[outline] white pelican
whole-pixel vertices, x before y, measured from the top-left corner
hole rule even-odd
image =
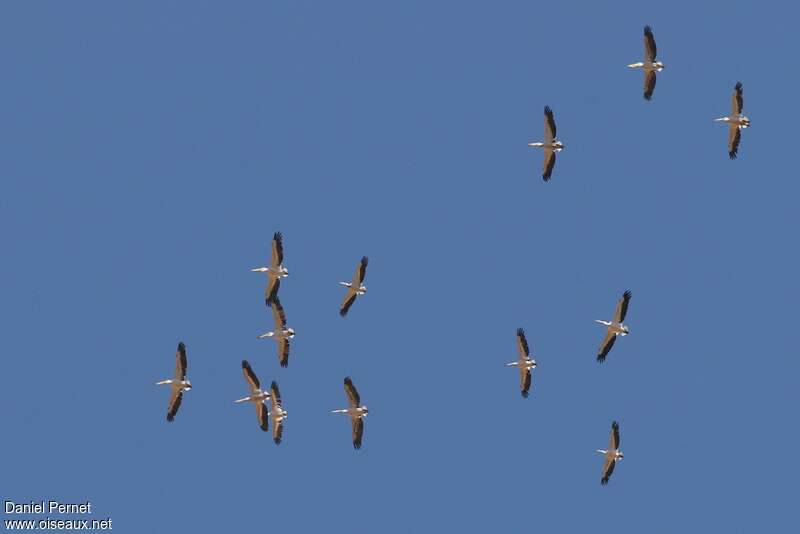
[[[531,370],[537,366],[536,361],[530,357],[530,352],[523,328],[517,328],[517,341],[519,357],[517,361],[505,364],[510,367],[518,367],[520,372],[520,385],[522,397],[526,398],[529,396],[529,392],[531,385]]]
[[[281,396],[276,382],[272,380],[271,387],[271,411],[269,415],[273,423],[273,440],[278,445],[282,442],[283,422],[288,416],[288,412],[282,408],[281,401]]]
[[[556,153],[562,150],[564,147],[563,143],[556,138],[557,130],[552,111],[549,106],[545,106],[544,111],[544,142],[534,142],[528,143],[528,146],[538,148],[544,148],[543,173],[543,177],[544,181],[549,181],[556,161]]]
[[[266,272],[268,276],[268,282],[265,291],[265,298],[267,306],[277,297],[277,293],[280,285],[280,278],[288,277],[289,271],[283,264],[283,249],[282,236],[281,232],[275,232],[272,242],[272,251],[271,255],[270,266],[251,269],[251,272]]]
[[[732,101],[732,112],[730,116],[714,119],[717,122],[726,122],[729,126],[728,149],[730,159],[736,159],[741,136],[741,130],[750,126],[750,120],[742,114],[743,106],[743,87],[741,82],[737,82],[735,86]]]
[[[642,68],[645,74],[644,87],[644,98],[649,101],[652,97],[653,92],[656,84],[656,73],[661,71],[664,67],[663,63],[656,60],[657,50],[656,43],[650,26],[644,26],[644,43],[645,49],[644,62],[633,63],[628,65],[629,68]]]
[[[332,413],[342,413],[347,415],[351,418],[352,424],[352,438],[354,449],[361,449],[364,426],[363,419],[368,413],[368,407],[360,404],[360,397],[350,378],[346,377],[344,380],[344,387],[350,406],[346,409],[333,410]]]
[[[233,401],[237,403],[252,402],[255,406],[260,428],[264,431],[268,431],[269,416],[265,401],[270,399],[271,395],[261,389],[259,380],[247,360],[243,360],[242,365],[243,373],[249,385],[251,394],[247,397]]]
[[[625,336],[629,333],[629,328],[623,322],[626,316],[631,296],[631,293],[628,289],[623,295],[617,304],[613,321],[594,320],[598,323],[607,326],[607,332],[600,346],[597,356],[597,361],[602,363],[613,346],[618,335]]]
[[[357,296],[366,294],[367,288],[363,284],[368,263],[368,257],[364,256],[357,267],[353,278],[351,282],[338,282],[349,289],[340,308],[340,315],[343,317],[347,315],[348,311],[356,299]]]
[[[186,379],[187,362],[186,348],[184,342],[179,342],[176,353],[176,368],[174,378],[161,381],[155,384],[160,385],[167,384],[171,385],[171,395],[168,407],[167,421],[172,422],[177,413],[182,401],[183,392],[190,390],[192,386],[190,381]]]
[[[604,454],[605,460],[602,471],[601,484],[606,486],[614,470],[616,462],[624,458],[623,453],[619,450],[620,440],[619,425],[615,420],[612,424],[609,440],[608,450],[597,450],[596,452]]]
[[[273,331],[262,334],[258,336],[259,339],[270,338],[276,340],[278,345],[278,356],[281,367],[288,367],[288,362],[290,349],[289,340],[294,337],[295,331],[291,328],[287,328],[287,323],[285,313],[279,299],[275,298],[270,304],[273,316],[275,326]]]

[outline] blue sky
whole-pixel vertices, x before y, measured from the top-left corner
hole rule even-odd
[[[797,385],[798,215],[791,91],[800,81],[791,61],[798,8],[787,2],[615,3],[614,7],[578,2],[348,2],[9,2],[0,7],[1,115],[0,181],[2,402],[2,499],[92,501],[98,518],[112,517],[117,532],[213,532],[268,528],[283,532],[585,531],[646,532],[790,532],[797,526]],[[280,369],[273,344],[255,339],[272,322],[263,302],[263,278],[247,271],[265,262],[270,236],[282,230],[290,275],[280,296],[296,335],[289,369]],[[280,448],[258,429],[252,408],[232,404],[247,392],[239,364],[246,357],[264,382],[278,380],[289,415]],[[175,345],[186,342],[193,388],[172,425],[164,420],[169,391],[152,385],[173,372]],[[618,342],[602,367],[593,359],[603,333],[592,319],[608,318],[624,289],[631,289],[630,336]],[[652,24],[665,68],[651,103],[642,99],[642,75],[624,66],[641,58],[643,25]],[[752,120],[735,162],[726,155],[726,128],[711,121],[729,112],[733,84],[744,82],[745,110]],[[353,451],[347,419],[327,413],[346,404],[341,379],[351,375],[369,409],[363,450]],[[564,144],[551,183],[541,182],[541,154],[525,145],[542,137],[542,107],[552,106]],[[530,399],[519,397],[517,373],[502,365],[515,358],[515,328],[524,326],[538,364]],[[624,458],[607,488],[599,485],[603,449],[613,419],[621,421]],[[369,255],[368,293],[342,320],[336,310],[360,256]]]

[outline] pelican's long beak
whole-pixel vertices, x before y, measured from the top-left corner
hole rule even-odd
[[[160,385],[169,384],[171,383],[171,380],[167,379],[156,383],[156,385]]]
[[[234,403],[240,403],[245,402],[250,400],[250,397],[246,397],[246,398],[239,399],[234,401]]]
[[[714,119],[714,122],[726,122],[727,118],[728,117],[724,117],[722,118],[718,118]]]

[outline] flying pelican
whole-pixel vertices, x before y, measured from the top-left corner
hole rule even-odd
[[[271,387],[271,411],[269,415],[273,422],[273,440],[277,445],[281,444],[283,428],[283,420],[288,417],[288,412],[282,408],[281,401],[281,396],[276,382],[272,380]]]
[[[616,462],[624,458],[624,454],[619,449],[620,442],[619,425],[616,421],[613,421],[609,439],[609,450],[596,450],[596,452],[601,453],[605,455],[605,461],[603,466],[601,482],[602,485],[606,485],[608,482],[614,470]]]
[[[268,431],[269,416],[265,401],[270,399],[271,395],[265,391],[261,390],[259,380],[247,360],[243,360],[242,365],[243,373],[249,385],[251,394],[247,397],[233,401],[236,403],[251,402],[255,405],[260,428],[264,431]]]
[[[338,282],[349,289],[340,308],[340,315],[343,317],[347,315],[348,311],[356,299],[357,296],[366,294],[367,288],[363,284],[368,263],[368,257],[364,256],[357,267],[353,278],[351,282]]]
[[[346,409],[340,409],[332,411],[332,413],[342,413],[347,415],[351,418],[352,424],[352,435],[353,445],[355,449],[360,449],[362,444],[362,440],[364,428],[363,418],[368,414],[368,407],[360,404],[360,397],[350,378],[346,377],[344,380],[344,386],[350,407]]]
[[[275,339],[278,344],[278,356],[281,367],[287,367],[288,363],[290,347],[289,342],[295,335],[295,331],[291,328],[287,328],[286,316],[279,299],[275,298],[270,305],[274,320],[275,330],[270,332],[265,333],[258,336],[259,339],[270,338]]]
[[[728,123],[729,127],[728,147],[730,159],[736,159],[741,136],[741,130],[750,126],[750,120],[742,114],[743,106],[743,87],[741,82],[737,82],[734,91],[732,99],[732,112],[730,116],[714,119],[717,122],[723,122]]]
[[[268,282],[265,291],[265,298],[267,306],[277,297],[277,293],[280,285],[280,279],[289,276],[289,271],[283,264],[283,238],[281,232],[276,232],[273,237],[271,258],[269,267],[263,267],[251,269],[251,272],[266,272],[268,277]]]
[[[644,44],[645,48],[644,61],[627,65],[630,68],[642,68],[645,74],[644,87],[644,97],[647,101],[651,100],[656,83],[656,73],[661,71],[665,67],[662,62],[656,61],[657,49],[655,40],[650,26],[644,26]]]
[[[156,383],[156,385],[162,385],[167,384],[171,385],[171,395],[166,418],[170,423],[174,420],[182,401],[183,392],[191,389],[191,382],[186,379],[187,362],[186,348],[184,342],[179,342],[176,353],[176,368],[174,378],[161,381]]]
[[[556,138],[556,134],[557,130],[552,111],[549,106],[545,106],[544,111],[544,142],[536,142],[528,143],[528,146],[538,148],[544,148],[543,173],[543,177],[544,181],[549,181],[556,161],[556,153],[562,150],[564,147],[563,143]]]
[[[536,361],[529,356],[530,352],[523,328],[517,328],[517,341],[519,356],[518,361],[507,363],[506,366],[513,367],[518,367],[520,371],[520,384],[522,397],[526,398],[529,396],[529,392],[531,385],[531,370],[537,366]]]
[[[631,296],[631,293],[628,289],[623,295],[617,304],[613,321],[594,320],[598,323],[607,326],[607,333],[600,346],[597,356],[597,361],[602,363],[613,346],[618,335],[625,336],[629,333],[629,328],[623,322],[626,316]]]

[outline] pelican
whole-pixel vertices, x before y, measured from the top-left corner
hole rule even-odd
[[[264,431],[268,431],[269,416],[265,401],[270,399],[271,395],[265,391],[261,390],[259,380],[247,360],[243,360],[242,363],[243,374],[250,387],[250,396],[233,401],[237,403],[252,402],[255,406],[260,428]]]
[[[283,237],[281,232],[276,232],[273,237],[271,258],[269,267],[263,267],[251,269],[251,272],[256,272],[267,273],[268,281],[265,291],[265,298],[267,306],[277,297],[277,293],[280,285],[280,279],[289,276],[289,271],[283,264]]]
[[[350,308],[356,299],[357,296],[366,294],[367,288],[363,284],[368,263],[368,257],[364,256],[357,267],[353,278],[351,282],[340,282],[338,283],[349,289],[342,304],[339,312],[342,317],[346,316]]]
[[[282,439],[283,425],[283,420],[288,417],[288,412],[282,408],[281,401],[281,396],[276,382],[272,380],[271,387],[271,393],[270,397],[271,401],[271,410],[269,416],[272,420],[273,424],[273,439],[275,444],[279,445]]]
[[[618,335],[625,336],[629,334],[629,328],[623,322],[626,316],[631,296],[631,293],[628,289],[623,295],[617,304],[613,321],[594,320],[598,323],[607,326],[607,333],[600,346],[597,356],[597,361],[602,363],[613,346]]]
[[[609,450],[595,450],[605,456],[605,460],[602,471],[601,484],[606,486],[614,470],[616,462],[624,458],[624,454],[619,449],[620,442],[619,425],[616,421],[613,421],[609,439]]]
[[[564,147],[563,143],[556,138],[556,134],[557,130],[552,111],[549,106],[545,106],[544,111],[544,142],[534,142],[528,143],[528,146],[538,148],[544,148],[543,173],[543,177],[544,181],[549,181],[556,161],[556,153],[561,151]]]
[[[665,67],[662,62],[656,61],[657,49],[655,40],[650,26],[644,26],[644,44],[645,48],[644,61],[627,65],[630,68],[642,68],[645,74],[644,87],[644,97],[647,101],[651,100],[656,83],[656,73],[661,71]]]
[[[279,299],[276,297],[270,304],[273,316],[275,326],[275,330],[258,336],[259,339],[269,338],[277,340],[278,346],[278,356],[281,367],[287,367],[288,363],[290,347],[289,342],[295,335],[295,331],[291,328],[287,328],[285,313]]]
[[[363,419],[368,413],[368,409],[366,405],[360,405],[360,397],[350,378],[346,377],[344,380],[344,386],[350,407],[346,409],[333,410],[332,413],[342,413],[347,415],[351,418],[352,424],[352,438],[354,449],[361,449],[364,426]]]
[[[526,398],[529,396],[529,392],[531,385],[531,370],[537,366],[536,361],[529,356],[530,352],[523,328],[517,328],[517,340],[519,359],[513,362],[507,363],[506,366],[519,368],[520,372],[520,384],[522,397]]]
[[[167,384],[171,385],[171,395],[166,418],[170,423],[174,420],[182,401],[183,392],[190,390],[192,386],[190,381],[186,379],[187,362],[186,348],[184,342],[179,342],[176,353],[176,368],[174,378],[161,381],[156,383],[156,385],[162,385]]]
[[[741,136],[741,130],[750,126],[750,120],[742,114],[743,106],[743,87],[741,82],[737,82],[735,86],[732,101],[732,112],[730,116],[714,119],[717,122],[724,122],[729,125],[728,152],[730,159],[736,159]]]

